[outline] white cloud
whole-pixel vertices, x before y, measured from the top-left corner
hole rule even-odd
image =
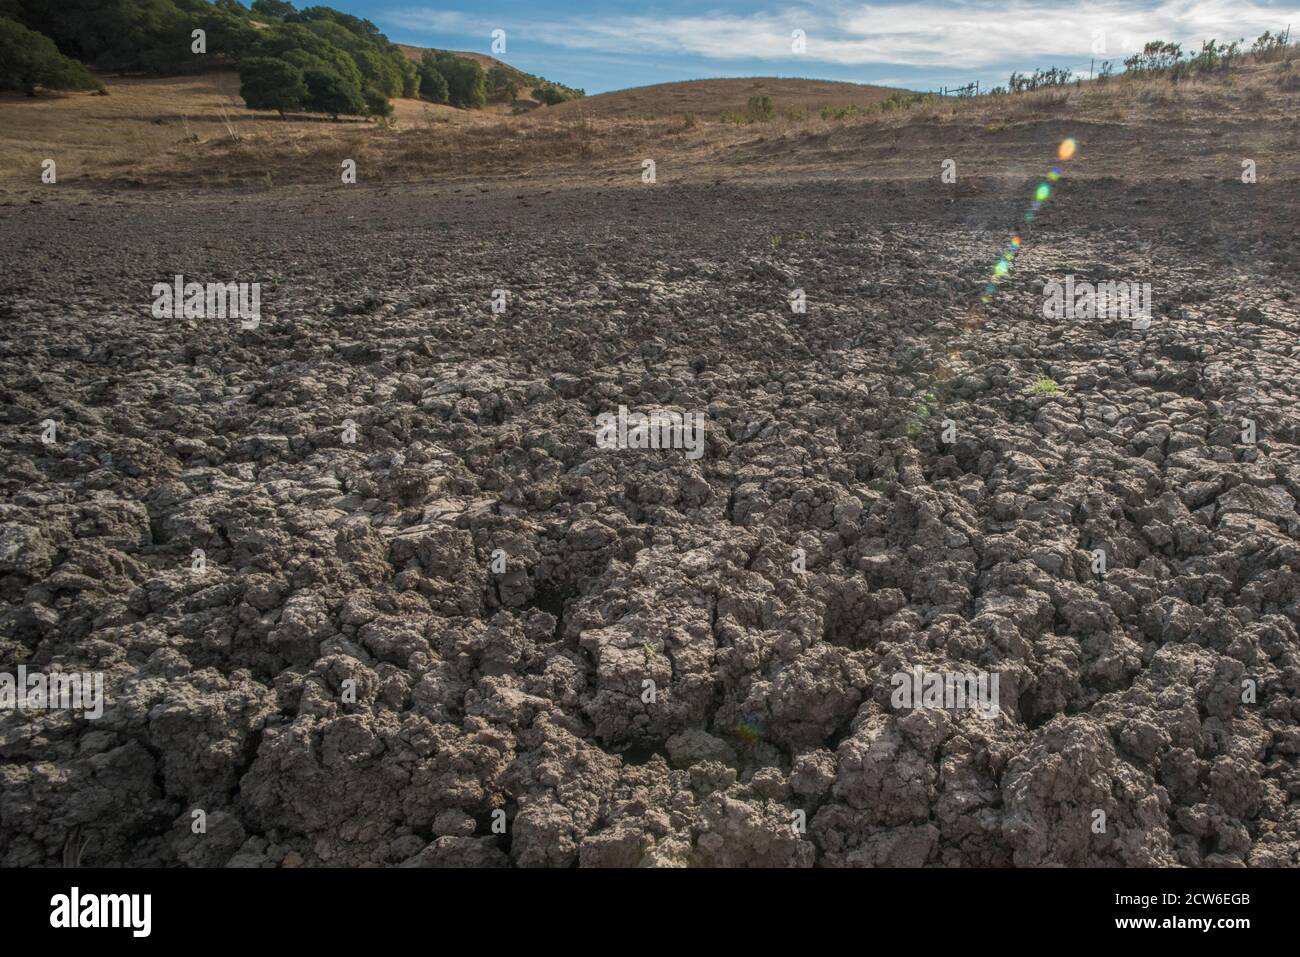
[[[851,66],[873,64],[937,68],[973,69],[1015,62],[1029,66],[1047,65],[1045,57],[1074,58],[1086,63],[1093,54],[1095,31],[1105,31],[1106,51],[1097,58],[1120,60],[1149,40],[1162,39],[1193,44],[1212,37],[1225,41],[1244,37],[1248,42],[1266,29],[1276,31],[1290,22],[1300,22],[1300,8],[1285,9],[1241,0],[1163,0],[1154,4],[1125,0],[1103,0],[1066,5],[1039,0],[912,2],[891,5],[828,1],[743,15],[719,14],[668,16],[565,17],[557,20],[488,18],[449,11],[402,9],[385,16],[385,22],[414,31],[488,38],[493,28],[504,27],[513,37],[560,48],[618,54],[684,54],[714,60],[796,60]],[[791,53],[791,31],[797,27],[807,33],[806,53],[799,59]]]

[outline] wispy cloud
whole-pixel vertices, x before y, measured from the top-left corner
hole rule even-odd
[[[1236,0],[1105,0],[1063,5],[1039,0],[956,0],[952,2],[854,3],[829,0],[744,14],[721,13],[555,18],[474,15],[455,11],[409,8],[393,10],[384,21],[411,31],[486,39],[494,28],[505,28],[512,37],[555,48],[613,54],[686,55],[711,60],[809,61],[850,67],[868,64],[976,69],[1055,56],[1074,61],[1094,56],[1096,43],[1105,42],[1099,58],[1121,59],[1151,39],[1193,42],[1213,37],[1223,40],[1247,38],[1300,21],[1300,8]],[[800,57],[792,54],[792,30],[806,33],[806,50]]]

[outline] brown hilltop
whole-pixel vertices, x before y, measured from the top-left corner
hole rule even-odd
[[[768,96],[778,111],[818,111],[824,107],[841,108],[851,106],[863,108],[881,101],[897,91],[893,88],[827,80],[765,77],[701,79],[643,86],[594,95],[548,108],[550,112],[559,115],[582,113],[597,118],[660,116],[679,114],[716,115],[723,112],[743,113],[751,96]]]

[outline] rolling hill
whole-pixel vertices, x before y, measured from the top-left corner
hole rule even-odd
[[[582,113],[595,118],[639,117],[649,115],[662,116],[676,114],[714,115],[723,112],[743,112],[751,96],[768,96],[778,111],[817,111],[824,107],[868,107],[900,91],[893,88],[834,81],[792,78],[748,77],[738,78],[691,80],[637,87],[589,96],[548,108],[555,115]]]

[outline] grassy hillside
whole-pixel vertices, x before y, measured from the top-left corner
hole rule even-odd
[[[550,108],[560,115],[580,112],[592,118],[628,117],[665,117],[677,114],[691,114],[701,117],[715,117],[724,112],[743,113],[751,96],[768,96],[779,111],[818,112],[824,108],[869,107],[898,92],[893,88],[823,80],[750,77],[746,78],[707,79],[659,84],[593,95]]]
[[[915,97],[881,88],[805,80],[704,80],[609,93],[516,116],[506,111],[464,110],[398,98],[393,123],[280,119],[274,113],[245,110],[239,98],[237,76],[230,70],[168,80],[106,77],[109,97],[80,93],[31,99],[18,94],[0,95],[0,188],[13,194],[40,190],[40,161],[55,157],[63,186],[234,186],[250,188],[297,183],[339,188],[338,165],[344,157],[358,160],[360,183],[594,182],[637,187],[643,159],[655,159],[659,182],[765,176],[935,178],[943,158],[958,158],[962,189],[974,188],[974,178],[1034,175],[1047,144],[1066,136],[1078,137],[1083,157],[1071,175],[1128,175],[1140,165],[1151,175],[1235,179],[1245,156],[1258,162],[1261,177],[1295,176],[1291,157],[1300,138],[1300,48],[1292,48],[1285,59],[1172,81],[1169,77],[1136,75],[1033,92],[967,98]],[[771,116],[752,122],[739,112],[753,95],[770,98]]]

